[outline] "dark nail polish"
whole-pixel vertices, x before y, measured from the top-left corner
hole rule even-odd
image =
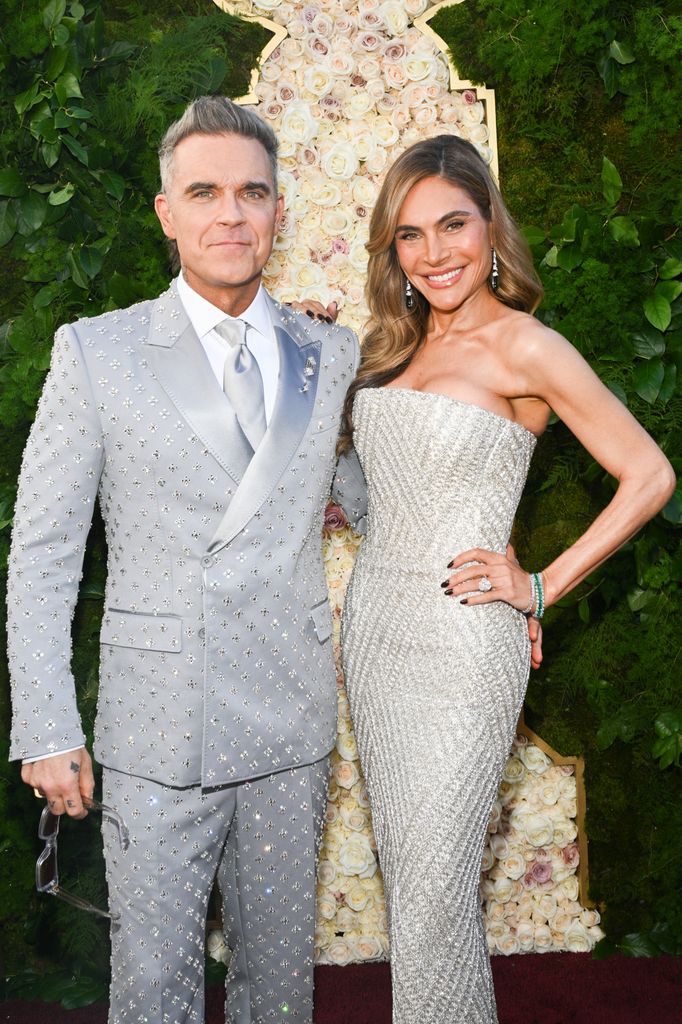
[[[445,580],[440,584],[441,588],[445,588],[449,586],[449,580]]]
[[[453,591],[452,589],[446,589],[444,592],[445,596],[447,596],[452,595]]]
[[[452,568],[454,560],[449,563],[448,563],[447,567],[448,569]]]
[[[315,315],[314,314],[311,310],[306,310],[306,315],[312,319],[314,319]]]
[[[316,313],[316,318],[322,321],[326,319],[323,315],[323,314],[318,313],[317,315]]]
[[[464,605],[468,604],[468,599],[465,598],[460,601],[460,604]]]
[[[328,316],[327,316],[323,318],[325,319],[325,320],[328,324],[332,324],[333,322],[333,321],[332,317]]]

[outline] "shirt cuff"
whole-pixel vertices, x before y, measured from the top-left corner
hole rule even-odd
[[[31,764],[63,754],[74,752],[72,751],[83,749],[83,746],[78,747],[74,747],[63,750],[28,758],[23,759],[22,764]]]

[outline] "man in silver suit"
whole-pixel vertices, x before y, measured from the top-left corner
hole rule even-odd
[[[325,809],[328,754],[336,739],[336,705],[330,617],[321,552],[322,515],[335,473],[335,446],[344,396],[359,359],[353,332],[283,309],[264,292],[260,279],[282,216],[282,197],[276,193],[276,136],[255,114],[216,96],[195,101],[168,131],[160,148],[162,190],[155,202],[164,234],[177,244],[182,273],[159,298],[59,328],[50,369],[24,457],[13,535],[9,597],[9,636],[14,710],[12,757],[23,759],[22,776],[59,813],[80,817],[95,783],[76,704],[70,665],[70,632],[88,529],[97,496],[107,529],[108,566],[94,753],[103,768],[103,800],[125,819],[131,844],[123,851],[112,823],[102,825],[111,908],[114,913],[110,1023],[176,1024],[203,1021],[203,965],[207,901],[216,876],[221,886],[226,937],[233,952],[228,980],[227,1017],[236,1024],[311,1020],[315,861]],[[335,496],[355,521],[363,513],[364,483],[356,462],[348,460],[336,471]]]

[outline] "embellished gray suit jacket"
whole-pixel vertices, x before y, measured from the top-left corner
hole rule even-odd
[[[100,682],[94,753],[105,766],[175,786],[226,784],[313,762],[332,749],[336,730],[336,688],[330,637],[331,623],[321,552],[323,514],[336,466],[335,449],[343,400],[359,359],[357,340],[348,329],[314,322],[269,301],[281,361],[277,397],[268,432],[251,459],[234,415],[182,306],[175,285],[157,299],[62,327],[57,332],[51,367],[24,456],[11,550],[8,635],[14,711],[11,756],[24,759],[84,744],[70,667],[72,619],[95,499],[98,495],[108,542],[108,572],[101,638]],[[353,455],[337,470],[336,495],[354,521],[363,514],[364,480]]]

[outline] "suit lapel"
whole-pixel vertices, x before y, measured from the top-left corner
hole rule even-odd
[[[321,342],[312,340],[302,329],[294,316],[283,315],[281,308],[270,299],[270,308],[279,352],[279,373],[277,395],[272,418],[265,435],[244,472],[241,482],[209,547],[212,552],[230,542],[249,521],[270,494],[290,463],[310,422],[315,401],[319,372]]]
[[[160,383],[180,413],[224,470],[238,483],[249,465],[251,450],[237,422],[235,415],[212,370],[203,348],[189,320],[173,284],[170,289],[156,300],[152,314],[147,346],[149,361]]]

